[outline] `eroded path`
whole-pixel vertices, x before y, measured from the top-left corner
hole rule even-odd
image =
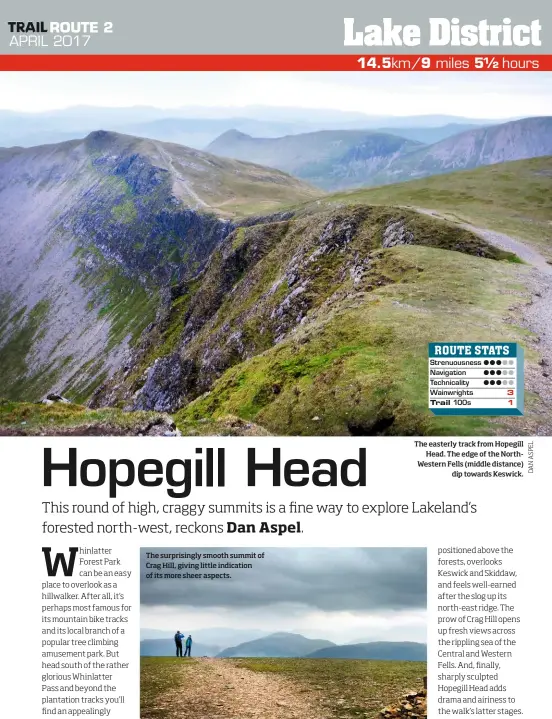
[[[158,709],[169,719],[235,719],[329,719],[327,712],[309,693],[300,692],[294,683],[281,676],[253,671],[242,668],[230,661],[213,658],[198,658],[190,661],[184,659],[182,667],[178,672],[175,687],[157,700]]]
[[[522,309],[521,323],[535,335],[535,348],[542,358],[538,367],[527,363],[526,380],[527,388],[537,394],[548,406],[552,408],[552,381],[548,374],[552,372],[552,267],[539,252],[519,239],[501,233],[467,224],[460,225],[475,233],[490,244],[507,251],[513,252],[532,268],[530,276],[529,289],[531,293],[531,302]],[[448,219],[446,215],[433,210],[422,208],[414,208],[420,213],[443,219]],[[550,417],[547,428],[542,426],[543,434],[549,434],[552,429]]]
[[[154,142],[155,146],[159,152],[161,157],[168,165],[172,173],[175,185],[173,188],[178,196],[182,199],[189,201],[191,200],[196,203],[196,208],[209,208],[209,206],[194,190],[189,180],[181,174],[174,164],[174,159],[163,147],[159,142]]]

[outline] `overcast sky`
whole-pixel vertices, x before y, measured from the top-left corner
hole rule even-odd
[[[552,114],[552,73],[537,72],[533,73],[387,72],[266,73],[244,72],[214,73],[210,72],[92,73],[69,72],[13,73],[5,72],[0,74],[0,108],[27,111],[42,111],[76,105],[117,106],[148,105],[166,108],[174,108],[186,105],[242,107],[248,105],[288,106],[340,109],[378,115],[446,114],[473,117],[504,118]]]
[[[190,632],[213,627],[226,627],[236,629],[258,629],[269,633],[277,631],[296,632],[312,638],[323,638],[342,643],[357,640],[426,641],[426,550],[417,548],[331,549],[180,549],[173,551],[188,552],[266,552],[266,559],[256,561],[252,570],[226,570],[233,574],[232,580],[145,580],[145,556],[146,548],[142,550],[141,601],[141,627],[169,631],[182,625]],[[174,550],[164,549],[155,551],[170,552]]]

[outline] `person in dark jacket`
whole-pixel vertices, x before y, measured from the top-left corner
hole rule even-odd
[[[184,657],[191,657],[192,639],[191,635],[189,635],[186,640]]]
[[[184,636],[178,629],[174,636],[174,640],[176,645],[176,656],[178,657],[182,657],[183,655],[183,649],[182,640]]]

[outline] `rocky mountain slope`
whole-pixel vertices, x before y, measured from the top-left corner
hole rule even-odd
[[[209,145],[209,150],[219,155],[257,162],[285,170],[322,188],[335,190],[343,188],[387,184],[476,167],[552,154],[552,116],[526,119],[472,129],[427,145],[384,133],[351,131],[310,133],[273,139],[251,137],[235,131],[226,132]]]
[[[392,134],[360,130],[322,131],[275,138],[254,138],[242,132],[231,130],[220,136],[207,147],[208,151],[221,156],[245,160],[280,169],[302,178],[321,188],[330,189],[362,185],[370,177],[387,169],[398,157],[421,146],[421,143]]]
[[[467,131],[479,128],[477,123],[450,123],[435,127],[430,126],[412,127],[405,126],[395,127],[383,127],[378,129],[378,132],[393,134],[408,139],[422,143],[426,145],[432,144]]]
[[[245,206],[270,210],[274,205],[316,195],[311,188],[281,172],[216,157],[184,147],[99,131],[81,140],[26,149],[13,148],[0,151],[0,255],[3,263],[0,278],[0,357],[5,398],[35,400],[49,391],[62,389],[76,399],[87,399],[94,387],[123,365],[129,349],[155,317],[160,300],[170,285],[198,273],[215,247],[233,230],[232,217]]]
[[[427,341],[476,336],[481,339],[520,337],[517,329],[504,323],[504,311],[519,297],[520,265],[501,261],[515,258],[455,225],[399,208],[360,205],[323,209],[316,202],[299,213],[251,219],[235,229],[215,249],[204,271],[192,280],[174,284],[163,316],[145,333],[131,363],[96,390],[91,405],[174,412],[177,425],[188,434],[232,414],[277,434],[422,434],[439,431],[426,407]],[[453,422],[457,434],[484,427],[486,419],[461,418]]]
[[[372,184],[382,184],[413,179],[511,161],[552,155],[552,117],[534,117],[468,131],[415,151],[397,160],[382,173],[374,176]]]

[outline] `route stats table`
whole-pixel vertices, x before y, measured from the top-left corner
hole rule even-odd
[[[522,346],[515,343],[430,343],[428,347],[429,391],[429,408],[436,415],[524,415],[524,355]]]

